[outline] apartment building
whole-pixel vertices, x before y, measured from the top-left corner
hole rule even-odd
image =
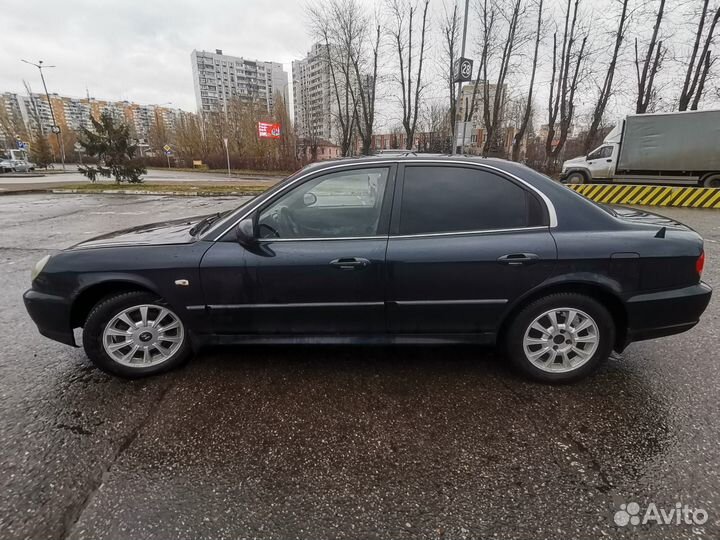
[[[30,95],[6,92],[0,95],[0,104],[13,126],[23,126],[28,131],[33,131],[41,127],[45,133],[50,133],[53,123],[53,113],[55,118],[55,122],[61,130],[78,132],[82,128],[92,128],[91,118],[98,119],[104,113],[110,114],[114,118],[129,125],[132,135],[139,139],[146,139],[153,125],[161,125],[167,130],[172,130],[184,112],[180,110],[157,105],[141,105],[134,102],[101,100],[90,98],[76,98],[51,94],[49,102],[45,94],[34,93]]]
[[[301,139],[323,139],[327,141],[335,141],[336,137],[334,131],[333,119],[336,108],[333,101],[333,90],[330,70],[326,59],[325,46],[318,43],[313,46],[304,59],[292,61],[294,119],[296,132]]]
[[[222,112],[227,110],[228,101],[239,99],[264,105],[269,113],[273,110],[276,93],[281,93],[287,104],[288,88],[288,74],[284,70],[282,64],[276,62],[253,60],[223,54],[222,49],[216,49],[215,53],[204,51],[192,50],[191,58],[194,86],[198,113]]]

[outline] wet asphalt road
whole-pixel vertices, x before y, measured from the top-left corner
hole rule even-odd
[[[81,351],[41,338],[22,306],[21,293],[28,286],[30,266],[46,253],[103,232],[180,215],[196,215],[236,206],[236,199],[27,195],[0,197],[0,472],[0,538],[145,539],[186,538],[716,538],[720,536],[720,375],[717,334],[720,327],[719,299],[714,298],[700,325],[686,334],[633,345],[589,379],[569,387],[548,387],[520,380],[491,350],[464,347],[331,348],[327,347],[261,347],[206,350],[181,371],[148,380],[130,382],[112,378],[93,369]],[[708,511],[705,526],[674,525],[616,526],[612,514],[631,501],[670,510],[677,502]],[[694,227],[706,237],[706,282],[720,284],[720,212],[663,208],[662,212]]]

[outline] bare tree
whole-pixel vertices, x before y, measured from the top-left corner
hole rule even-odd
[[[480,17],[482,21],[482,35],[480,41],[480,54],[478,62],[477,74],[475,79],[469,104],[465,108],[464,122],[470,122],[474,116],[477,103],[478,91],[482,83],[484,97],[487,84],[487,69],[488,59],[493,42],[492,40],[496,17],[496,10],[494,4],[488,5],[488,0],[482,0],[482,3],[478,3]]]
[[[629,0],[622,0],[622,7],[617,29],[615,35],[615,40],[611,58],[607,70],[594,110],[592,114],[592,119],[584,143],[584,152],[587,154],[594,146],[598,137],[598,133],[607,105],[608,101],[612,94],[612,86],[616,70],[618,57],[625,35],[628,12],[628,6]]]
[[[484,109],[483,113],[485,128],[485,136],[482,153],[485,157],[492,151],[497,151],[497,140],[501,124],[505,98],[505,84],[511,60],[517,44],[518,28],[518,22],[523,12],[521,8],[521,0],[513,0],[508,18],[507,35],[500,53],[497,78],[495,84],[495,90],[491,107],[490,98],[490,86],[487,76],[487,68],[488,64],[487,57],[484,64],[485,82],[483,87],[484,95],[483,103]]]
[[[454,3],[452,12],[448,12],[447,5],[444,5],[445,10],[441,30],[442,32],[443,44],[442,68],[445,75],[445,83],[448,90],[448,98],[449,114],[448,118],[450,131],[454,131],[455,124],[457,113],[456,109],[457,103],[457,86],[455,82],[455,64],[459,57],[458,44],[460,37],[460,20],[457,3]]]
[[[710,47],[712,43],[716,26],[720,17],[720,5],[716,10],[709,27],[700,56],[698,54],[703,37],[709,4],[709,0],[703,0],[703,5],[696,32],[693,46],[679,100],[679,110],[684,111],[688,109],[696,110],[702,97],[707,76],[716,59],[711,57]]]
[[[333,48],[326,34],[325,41],[325,54],[331,77],[333,92],[337,105],[336,120],[340,133],[340,141],[341,153],[344,157],[350,154],[354,128],[355,117],[355,105],[352,94],[349,74],[350,70],[350,55],[348,50],[343,51]]]
[[[533,58],[527,98],[526,103],[520,123],[513,138],[511,159],[514,161],[519,161],[522,142],[525,137],[528,125],[531,118],[534,87],[536,73],[538,61],[538,54],[541,37],[543,10],[543,0],[539,0],[538,7],[537,23],[536,27]]]
[[[399,71],[398,82],[401,90],[402,122],[406,137],[406,149],[412,149],[418,118],[421,94],[424,88],[423,79],[423,66],[425,58],[429,0],[421,0],[422,12],[419,41],[419,50],[413,43],[416,22],[414,20],[419,9],[418,4],[408,5],[405,0],[389,0],[388,4],[392,19],[389,30],[399,60]],[[413,60],[417,60],[417,71],[413,72]]]
[[[638,46],[638,39],[635,37],[635,61],[634,59],[637,82],[637,90],[636,113],[643,114],[647,112],[655,98],[655,93],[654,82],[666,52],[666,49],[663,45],[663,41],[658,39],[659,29],[663,18],[665,5],[665,0],[660,0],[652,35],[641,67]]]
[[[341,42],[349,52],[349,58],[352,70],[348,77],[349,87],[353,99],[354,107],[355,123],[362,143],[362,154],[367,155],[371,154],[372,138],[374,128],[376,95],[378,72],[378,65],[381,43],[381,27],[376,13],[374,23],[371,30],[369,18],[361,9],[355,0],[344,0],[344,9],[336,14],[334,18],[341,23],[340,28],[342,38]],[[373,31],[372,40],[370,38],[370,31]],[[371,44],[368,50],[366,43]]]
[[[332,92],[332,99],[334,103],[333,116],[339,132],[338,141],[343,157],[350,154],[353,138],[355,134],[355,105],[352,89],[352,52],[346,45],[346,31],[336,19],[339,13],[342,17],[345,0],[333,0],[329,6],[325,3],[309,4],[306,8],[308,19],[311,23],[311,34],[322,44],[322,53],[330,79]]]
[[[274,98],[274,106],[273,115],[276,122],[280,123],[283,134],[279,140],[274,141],[277,147],[277,160],[278,168],[285,170],[293,170],[296,165],[296,144],[295,135],[291,121],[288,107],[284,96],[281,92],[277,91]]]
[[[312,110],[309,98],[308,92],[300,92],[299,96],[301,101],[300,112],[303,129],[302,130],[303,137],[299,142],[300,149],[304,158],[307,156],[309,150],[310,158],[311,163],[317,160],[318,150],[320,139],[318,123],[323,121],[321,118],[316,118],[316,111]]]
[[[558,32],[553,33],[553,56],[548,103],[548,127],[545,145],[546,157],[546,169],[551,170],[555,168],[559,156],[567,140],[574,116],[575,108],[575,100],[581,66],[586,56],[587,34],[583,35],[578,49],[578,11],[580,0],[567,0],[561,44],[558,52]],[[558,135],[557,141],[554,137]]]
[[[20,137],[24,141],[28,141],[29,133],[20,115],[13,112],[9,112],[3,105],[1,96],[0,99],[0,141],[5,140],[5,148],[15,145],[16,137]],[[2,146],[0,146],[0,155],[2,152]]]

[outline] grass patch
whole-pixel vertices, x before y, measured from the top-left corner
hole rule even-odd
[[[245,169],[230,169],[233,176],[257,176],[286,177],[294,173],[289,171],[272,171]],[[227,175],[227,169],[186,168],[149,167],[146,168],[149,170],[161,170],[175,172],[200,173],[206,173],[222,175]]]
[[[152,193],[165,193],[169,192],[188,193],[196,193],[200,194],[207,193],[248,194],[258,194],[268,189],[269,185],[240,185],[236,184],[222,185],[189,185],[187,182],[175,184],[166,183],[160,184],[149,184],[145,183],[133,184],[124,183],[120,184],[114,183],[97,183],[67,184],[57,188],[64,190],[75,190],[88,193],[108,191],[138,191]]]

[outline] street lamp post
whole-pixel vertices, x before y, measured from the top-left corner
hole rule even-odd
[[[457,116],[459,113],[462,100],[462,81],[459,81],[458,84],[456,106],[456,118],[454,119],[453,139],[452,144],[452,155],[457,154],[457,143],[458,127]],[[461,46],[461,51],[460,58],[464,58],[465,54],[467,29],[468,22],[469,0],[465,0],[465,4],[462,39]],[[464,148],[465,127],[463,124],[463,138],[461,144],[461,153],[463,152]]]
[[[228,146],[228,138],[224,136],[223,140],[225,148],[227,161],[228,174],[228,178],[231,178],[231,173],[230,162]]]
[[[53,68],[56,66],[43,66],[43,61],[39,60],[37,64],[21,59],[21,61],[30,65],[37,67],[39,71],[46,96],[48,105],[50,109],[53,125],[51,129],[55,134],[57,139],[58,147],[60,151],[63,171],[65,171],[65,155],[64,142],[60,135],[61,131],[59,126],[57,125],[53,109],[43,73],[43,68]]]

